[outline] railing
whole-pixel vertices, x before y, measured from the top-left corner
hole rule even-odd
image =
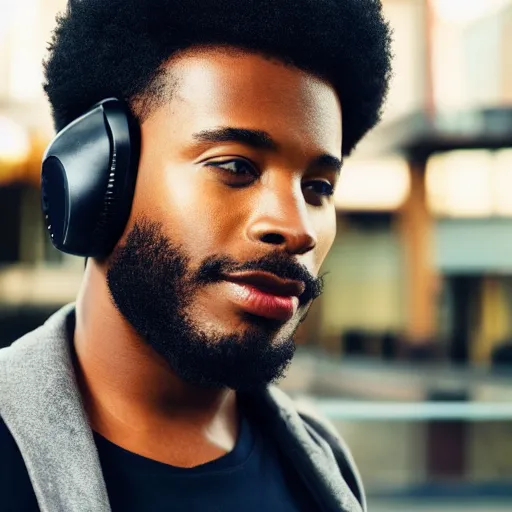
[[[486,421],[512,421],[512,404],[496,403],[446,402],[373,402],[366,401],[360,402],[355,401],[306,397],[319,411],[331,420],[338,420],[391,421],[425,421],[434,420],[438,421],[449,420]]]

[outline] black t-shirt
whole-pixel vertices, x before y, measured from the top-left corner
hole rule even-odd
[[[10,432],[0,416],[0,510],[3,512],[39,512],[39,510],[36,499],[28,474],[26,467],[16,443]]]
[[[113,512],[160,512],[169,511],[254,512],[258,511],[309,512],[317,510],[308,493],[305,485],[271,440],[244,417],[242,421],[239,437],[234,450],[219,459],[197,467],[188,469],[173,467],[127,451],[95,433],[94,436]],[[37,502],[23,461],[13,438],[0,418],[0,509],[4,512],[38,512]]]

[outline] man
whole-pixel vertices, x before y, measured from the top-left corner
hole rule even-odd
[[[0,508],[4,511],[126,511],[365,511],[363,490],[348,451],[328,424],[298,410],[275,386],[294,355],[293,335],[321,290],[320,267],[335,237],[335,211],[332,195],[339,178],[342,159],[379,119],[390,76],[390,29],[383,19],[379,0],[144,0],[86,0],[73,2],[59,20],[45,65],[46,89],[59,135],[46,153],[43,169],[43,205],[53,242],[62,250],[88,257],[83,283],[76,302],[57,313],[45,325],[0,352]]]

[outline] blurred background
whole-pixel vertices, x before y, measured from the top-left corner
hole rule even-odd
[[[382,0],[395,34],[395,74],[382,125],[371,133],[347,162],[337,194],[338,236],[324,268],[328,273],[325,293],[314,306],[299,335],[300,350],[282,387],[300,400],[314,404],[336,424],[354,453],[369,495],[370,512],[413,511],[512,510],[512,216],[512,58],[512,0]],[[82,277],[83,260],[57,253],[46,237],[40,210],[39,187],[41,156],[53,133],[49,110],[42,92],[42,62],[58,10],[65,8],[65,0],[0,0],[0,341],[5,346],[42,323],[55,310],[74,299]]]

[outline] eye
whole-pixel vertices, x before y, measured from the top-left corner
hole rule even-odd
[[[326,181],[322,180],[314,180],[316,181],[311,181],[305,184],[304,188],[310,190],[317,195],[322,196],[328,197],[332,196],[334,192],[334,188],[332,184]]]
[[[229,159],[231,160],[219,161],[212,161],[205,164],[206,166],[214,168],[222,173],[224,181],[230,186],[235,187],[242,187],[251,184],[259,177],[259,173],[253,164],[244,159]]]

